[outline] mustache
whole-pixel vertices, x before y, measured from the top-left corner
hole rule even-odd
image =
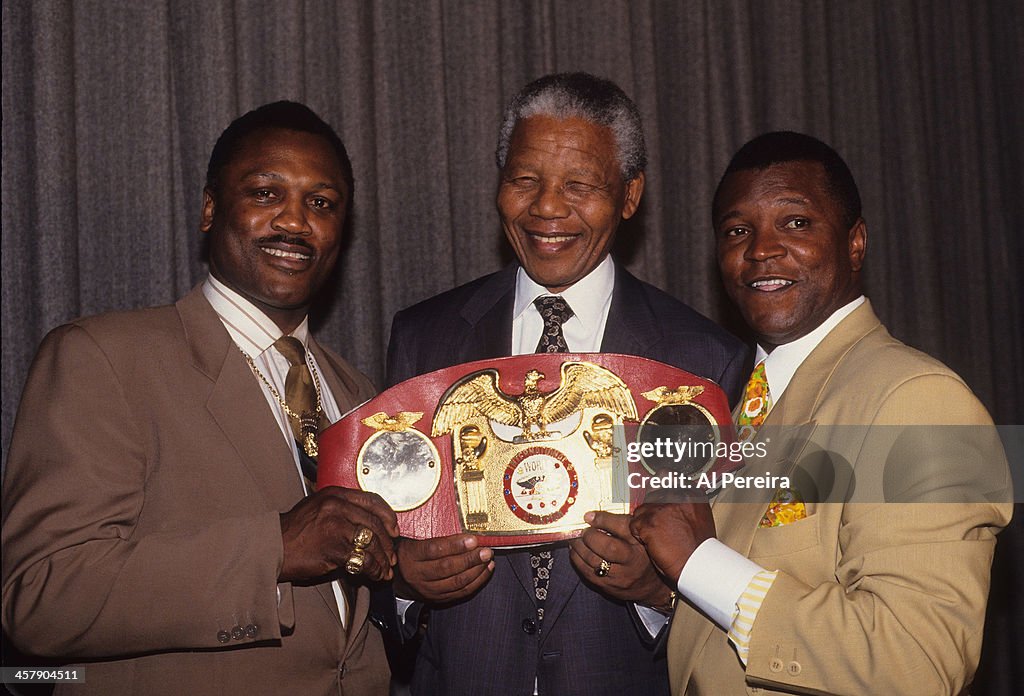
[[[309,251],[312,255],[315,251],[314,247],[305,239],[299,236],[293,236],[281,234],[276,234],[259,238],[257,241],[258,244],[286,244],[292,246],[297,246],[302,247]]]

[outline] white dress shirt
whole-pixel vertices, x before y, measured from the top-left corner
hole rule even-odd
[[[292,364],[272,344],[284,335],[280,328],[252,303],[211,275],[207,279],[202,288],[203,293],[224,325],[237,347],[252,359],[259,370],[281,395],[285,393],[286,375]],[[288,416],[262,379],[253,374],[253,379],[258,381],[268,404],[277,421],[292,454],[296,474],[305,494],[309,494],[301,468],[299,456]],[[325,417],[332,423],[338,420],[342,414],[312,353],[306,352],[307,360],[319,379],[321,404]],[[331,582],[343,624],[347,616],[347,602],[338,582]],[[291,334],[306,347],[309,339],[308,320],[307,316]]]
[[[599,352],[611,303],[615,274],[614,263],[609,255],[587,275],[558,295],[564,298],[575,314],[563,324],[563,334],[570,352]],[[546,288],[538,284],[521,267],[517,271],[513,315],[511,355],[521,355],[535,352],[544,328],[544,323],[539,311],[533,303],[536,298],[553,295]]]

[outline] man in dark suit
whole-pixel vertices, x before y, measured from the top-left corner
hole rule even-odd
[[[606,80],[578,73],[546,76],[525,87],[506,109],[496,156],[501,176],[496,200],[503,227],[520,263],[408,308],[395,316],[388,354],[388,384],[462,362],[538,351],[613,352],[638,355],[666,362],[719,382],[732,397],[738,395],[746,355],[739,342],[700,314],[617,266],[608,255],[619,222],[635,214],[643,191],[646,155],[637,108],[617,86]],[[414,694],[665,694],[668,688],[665,660],[654,652],[651,638],[664,624],[664,617],[649,607],[667,607],[671,594],[628,529],[628,516],[596,512],[588,531],[570,547],[496,554],[468,534],[426,541],[400,540],[396,593],[431,606],[429,622],[416,663],[412,686]],[[414,623],[419,603],[407,610],[406,624]],[[608,573],[596,574],[606,560]]]
[[[320,346],[308,332],[307,309],[334,268],[354,187],[346,149],[331,128],[303,105],[280,101],[252,111],[232,123],[216,143],[208,169],[201,226],[209,241],[210,277],[175,305],[80,319],[52,331],[43,342],[27,380],[8,458],[3,501],[3,626],[23,651],[65,661],[85,660],[84,683],[59,686],[57,691],[79,694],[387,694],[389,674],[379,634],[366,622],[369,600],[357,574],[376,580],[391,578],[396,517],[377,495],[331,487],[308,496],[302,474],[314,456],[317,428],[373,394],[369,381],[341,358]]]

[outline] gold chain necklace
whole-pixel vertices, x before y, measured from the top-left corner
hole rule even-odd
[[[300,414],[291,409],[276,389],[257,367],[252,357],[239,347],[238,348],[252,372],[260,379],[280,405],[287,416],[299,422],[302,438],[301,443],[306,454],[314,460],[318,457],[318,433],[322,412],[321,386],[318,373],[309,362],[307,351],[306,365],[309,370],[313,380],[316,399],[315,413],[304,412]]]

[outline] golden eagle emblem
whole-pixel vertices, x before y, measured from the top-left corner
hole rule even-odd
[[[403,411],[398,413],[393,417],[384,412],[378,412],[366,418],[362,419],[362,423],[367,426],[379,431],[398,432],[409,429],[418,421],[422,418],[423,412],[407,412]]]
[[[680,386],[675,389],[671,389],[665,386],[660,386],[641,395],[647,399],[656,402],[660,405],[682,405],[690,403],[693,399],[703,393],[704,387],[700,385],[692,386]]]
[[[637,420],[636,406],[627,386],[617,375],[603,367],[588,362],[566,362],[561,365],[561,385],[552,392],[541,393],[536,385],[546,376],[534,368],[525,374],[523,394],[516,396],[506,394],[498,387],[499,373],[494,369],[484,370],[467,376],[451,388],[442,399],[434,419],[432,433],[434,437],[451,432],[459,424],[476,416],[483,416],[493,421],[522,429],[522,440],[540,440],[550,436],[547,426],[567,418],[574,413],[588,407],[601,407],[624,419]]]

